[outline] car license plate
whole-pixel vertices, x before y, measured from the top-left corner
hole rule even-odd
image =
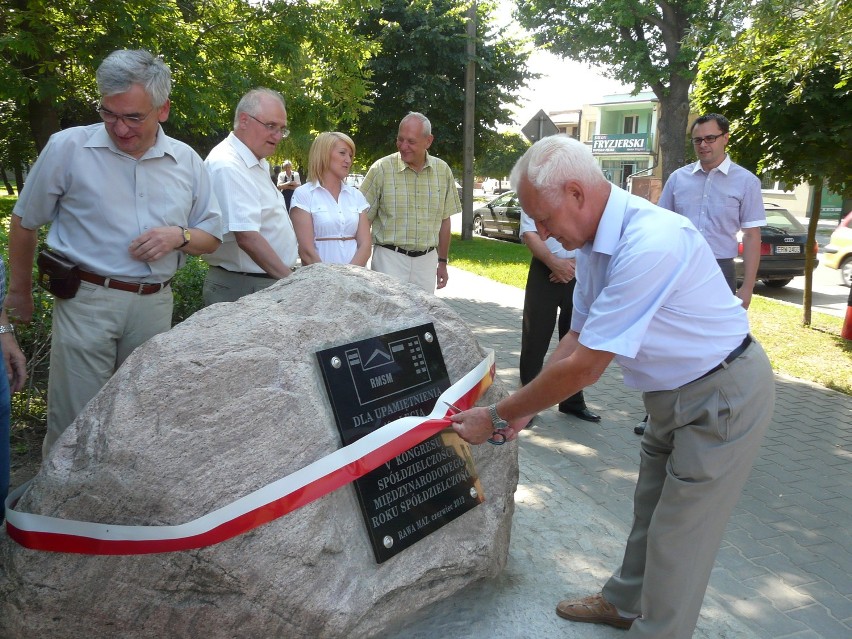
[[[775,246],[775,254],[798,254],[802,253],[800,245],[788,246],[783,245]]]

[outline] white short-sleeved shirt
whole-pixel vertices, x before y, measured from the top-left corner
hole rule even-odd
[[[579,342],[590,349],[612,352],[623,371],[625,385],[645,391],[671,390],[696,379],[717,365],[742,342],[749,329],[747,314],[739,299],[733,296],[705,240],[688,219],[654,205],[613,185],[612,190],[593,242],[586,244],[577,251],[577,278],[571,329],[579,333]]]
[[[737,232],[742,229],[765,226],[766,222],[760,181],[754,174],[734,163],[726,156],[721,165],[705,173],[699,162],[680,168],[669,177],[661,194],[658,205],[688,218],[705,238],[717,259],[731,259],[738,254]]]
[[[280,186],[293,182],[297,185],[301,185],[299,173],[296,171],[292,171],[289,177],[283,169],[278,175],[277,180],[277,185]]]
[[[309,182],[294,190],[290,209],[298,208],[310,214],[313,222],[315,238],[355,238],[361,214],[366,214],[369,204],[364,196],[358,189],[342,184],[339,197],[336,201],[327,189],[316,182]],[[354,239],[342,240],[325,240],[315,242],[315,246],[322,262],[346,264],[350,263],[357,249],[357,244]]]
[[[549,251],[558,258],[574,258],[576,251],[565,249],[557,239],[553,237],[549,237],[544,241]],[[522,239],[524,233],[531,232],[537,232],[534,221],[522,210],[520,220],[519,235]]]
[[[128,254],[131,241],[152,228],[167,226],[180,226],[202,230],[222,239],[222,221],[208,172],[198,154],[187,145],[165,135],[161,127],[153,144],[139,160],[115,147],[102,123],[66,129],[52,135],[30,172],[13,212],[21,218],[22,226],[31,230],[50,223],[47,244],[83,269],[106,277],[139,282],[162,282],[170,279],[185,260],[184,252],[175,251],[154,262],[135,260]]]
[[[286,265],[292,267],[298,258],[296,237],[285,204],[284,198],[270,179],[267,161],[256,157],[248,147],[231,132],[227,138],[214,147],[204,161],[210,172],[217,198],[221,207],[225,233],[222,244],[214,253],[204,257],[210,264],[236,272],[260,273],[265,272],[237,244],[234,232],[259,232]]]

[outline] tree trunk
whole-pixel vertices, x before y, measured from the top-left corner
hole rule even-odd
[[[662,180],[664,184],[673,172],[687,163],[686,154],[686,141],[689,116],[689,92],[690,82],[674,76],[667,92],[658,86],[653,89],[660,102],[660,114],[658,126],[659,136],[659,147],[661,158],[657,159],[662,168]]]
[[[1,176],[8,195],[14,195],[14,190],[12,186],[7,177],[4,166],[0,164],[0,176]]]
[[[16,186],[19,196],[24,186],[24,180],[23,171],[20,166],[16,166],[14,170]]]
[[[64,58],[52,48],[52,40],[45,37],[44,24],[47,20],[42,14],[47,14],[50,10],[50,5],[45,3],[34,3],[27,0],[13,0],[10,5],[23,17],[18,30],[33,37],[33,49],[10,56],[7,62],[21,73],[30,84],[29,95],[24,108],[38,154],[42,151],[50,136],[60,130],[59,112],[53,99],[40,96],[52,94],[50,88],[55,90],[57,86],[55,70]]]
[[[812,194],[810,216],[808,227],[807,242],[805,249],[806,260],[805,265],[805,284],[803,294],[803,326],[809,327],[811,323],[813,268],[815,257],[816,232],[820,215],[823,180],[813,180],[811,184]]]
[[[31,99],[27,106],[27,114],[31,130],[38,154],[41,152],[52,134],[57,132],[61,129],[58,112],[56,106],[52,101],[44,100]]]

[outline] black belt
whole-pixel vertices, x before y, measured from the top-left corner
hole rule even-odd
[[[381,244],[377,244],[377,246],[399,253],[403,254],[410,257],[419,257],[425,255],[430,252],[435,250],[435,247],[431,247],[425,250],[420,251],[412,250],[407,250],[394,245]]]
[[[260,273],[252,272],[236,272],[217,265],[214,265],[215,268],[218,268],[231,274],[254,277],[272,279],[277,279],[265,272],[258,272]]]
[[[104,287],[135,293],[139,295],[147,295],[159,292],[170,284],[171,279],[161,283],[127,282],[106,277],[78,269],[79,277],[81,280]]]
[[[745,352],[748,347],[753,341],[753,339],[750,334],[747,334],[742,343],[727,356],[724,361],[715,367],[693,381],[697,381],[706,377],[720,370],[728,365]]]

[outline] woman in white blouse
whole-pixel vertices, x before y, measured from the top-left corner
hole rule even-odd
[[[360,191],[343,183],[350,169],[355,152],[354,142],[347,135],[337,132],[323,132],[314,140],[309,153],[308,181],[294,191],[290,211],[291,219],[297,238],[302,265],[324,262],[365,266],[371,254],[370,224],[366,215],[369,205]]]

